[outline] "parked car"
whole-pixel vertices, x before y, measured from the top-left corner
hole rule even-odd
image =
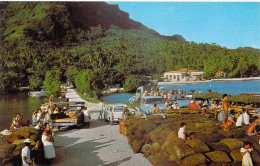
[[[163,110],[164,106],[164,101],[162,96],[145,96],[141,99],[140,106],[141,104],[140,109],[142,111],[146,113],[144,114],[150,115],[151,113],[151,111],[154,106],[154,104],[157,104],[157,108],[158,106],[159,110]]]
[[[124,104],[118,103],[120,104],[109,104],[105,110],[104,111],[104,120],[109,121],[111,125],[115,122],[119,122],[119,119],[122,119],[122,115],[124,110],[124,107],[128,105]]]

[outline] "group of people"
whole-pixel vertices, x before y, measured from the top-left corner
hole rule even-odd
[[[251,142],[246,141],[245,143],[244,141],[244,145],[240,150],[240,152],[242,156],[242,166],[253,166],[252,157],[251,159],[250,153],[254,150],[250,143]],[[185,140],[189,140],[190,139],[188,134],[186,132],[186,125],[185,123],[181,123],[178,133],[178,138],[179,138],[185,141]]]
[[[19,129],[21,126],[22,128],[23,123],[22,122],[23,118],[18,112],[15,117],[14,116],[12,123],[11,121],[10,129],[8,130],[13,131]]]

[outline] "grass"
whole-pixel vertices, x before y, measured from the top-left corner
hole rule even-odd
[[[126,104],[129,108],[140,107],[140,104],[138,103],[134,103],[132,104],[128,102],[129,103],[123,103]]]
[[[98,103],[101,101],[99,99],[88,97],[82,94],[76,90],[76,93],[83,99],[88,102],[94,103]]]

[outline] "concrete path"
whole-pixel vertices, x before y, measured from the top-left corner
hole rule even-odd
[[[65,131],[60,131],[55,133],[55,143],[56,157],[51,165],[64,166],[95,166],[108,165],[115,166],[119,165],[124,166],[151,166],[150,162],[141,154],[134,154],[128,143],[127,139],[123,135],[119,134],[119,125],[117,124],[111,125],[107,122],[102,121],[98,119],[99,112],[97,111],[98,105],[90,103],[86,103],[86,105],[91,111],[90,113],[92,118],[90,124],[89,128],[85,127],[78,129],[69,129]],[[70,101],[85,101],[76,94],[74,90],[68,89],[67,97],[70,98]]]

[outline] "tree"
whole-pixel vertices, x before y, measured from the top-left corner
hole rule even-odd
[[[47,71],[45,75],[44,85],[46,89],[50,94],[55,94],[53,95],[58,96],[58,94],[60,90],[60,80],[59,82],[60,75],[60,71],[58,70],[49,70],[51,71]]]
[[[123,88],[124,86],[124,91],[127,92],[133,92],[141,85],[142,81],[142,79],[135,75],[128,75],[126,79]]]

